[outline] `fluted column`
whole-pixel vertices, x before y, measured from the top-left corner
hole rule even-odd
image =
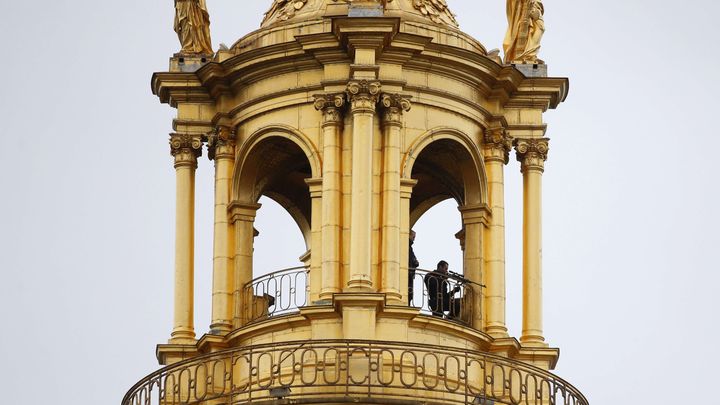
[[[347,88],[347,92],[350,103],[353,120],[352,143],[351,211],[350,236],[350,277],[346,287],[353,290],[372,290],[373,284],[371,267],[372,261],[372,170],[374,123],[375,113],[381,86],[379,82],[370,82],[364,80],[350,82]]]
[[[544,163],[547,157],[549,139],[537,138],[535,139],[516,139],[516,145],[517,157],[520,162],[523,175],[523,205],[524,209],[523,224],[523,326],[521,342],[526,345],[544,345],[542,318],[543,314],[542,309],[542,175],[544,171]]]
[[[404,111],[409,111],[411,107],[409,99],[397,94],[383,94],[381,98],[383,109],[383,133],[384,137],[383,152],[384,161],[382,177],[383,181],[382,195],[381,261],[380,259],[382,280],[381,292],[385,293],[389,300],[402,301],[401,285],[402,281],[401,272],[401,217],[400,162],[401,158],[400,141],[402,125],[402,115]]]
[[[250,319],[250,308],[253,293],[252,289],[246,288],[252,280],[253,274],[253,249],[255,233],[254,226],[254,222],[257,210],[260,208],[260,204],[232,202],[228,209],[230,220],[234,224],[235,234],[234,275],[234,289],[233,294],[234,300],[234,326],[239,327],[245,325]]]
[[[229,127],[218,127],[208,140],[209,158],[215,161],[215,189],[214,222],[213,273],[211,333],[222,334],[232,331],[232,314],[233,275],[234,247],[231,243],[234,239],[228,219],[227,211],[230,201],[231,182],[235,155],[235,135]]]
[[[483,277],[483,239],[484,229],[488,223],[489,211],[487,205],[470,205],[461,207],[460,208],[463,223],[464,235],[464,276],[473,283],[467,286],[466,294],[468,297],[465,302],[465,306],[464,311],[471,311],[470,317],[473,328],[479,330],[483,330],[484,324],[482,305],[484,292],[482,291]]]
[[[322,232],[322,272],[320,294],[319,299],[324,300],[330,300],[333,294],[341,291],[340,285],[341,265],[341,236],[342,232],[341,219],[341,202],[342,198],[341,187],[342,178],[340,137],[342,125],[342,108],[345,103],[345,94],[331,94],[315,96],[315,108],[323,113],[323,168],[322,191]]]
[[[193,314],[194,308],[194,218],[195,190],[195,173],[197,166],[197,159],[201,154],[202,142],[201,137],[183,134],[172,134],[170,140],[171,152],[174,157],[174,165],[176,172],[176,226],[175,249],[174,314],[174,324],[171,336],[170,342],[180,344],[193,343],[195,338]]]
[[[504,166],[509,162],[509,153],[512,148],[512,141],[502,128],[494,128],[486,130],[483,146],[484,158],[488,184],[489,201],[492,214],[489,225],[486,232],[487,236],[484,247],[485,255],[485,282],[487,287],[485,293],[486,333],[494,337],[507,337],[506,314],[505,252],[505,214],[504,191]]]

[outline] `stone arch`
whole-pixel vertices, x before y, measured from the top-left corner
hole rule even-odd
[[[419,137],[410,147],[404,156],[402,164],[402,177],[408,179],[419,176],[418,183],[413,192],[410,207],[410,227],[428,210],[437,204],[451,198],[455,199],[459,206],[488,204],[487,180],[480,146],[466,134],[454,128],[441,127],[430,130]]]
[[[309,190],[305,180],[320,177],[321,163],[317,149],[307,136],[298,130],[287,126],[275,125],[261,128],[249,136],[238,149],[233,177],[232,199],[242,203],[255,204],[263,195],[274,200],[284,208],[293,218],[302,232],[307,246],[310,246],[311,203]]]

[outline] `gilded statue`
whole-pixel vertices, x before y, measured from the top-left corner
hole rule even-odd
[[[182,48],[180,53],[188,55],[196,54],[207,55],[213,54],[209,27],[210,23],[209,19],[209,15],[206,4],[206,0],[175,0],[175,13],[174,30],[178,35]]]
[[[505,53],[505,63],[544,63],[538,57],[538,52],[540,48],[540,43],[545,30],[543,17],[544,13],[544,7],[541,0],[507,0],[508,29],[506,35],[503,45]]]

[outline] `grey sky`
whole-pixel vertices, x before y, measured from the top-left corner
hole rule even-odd
[[[720,350],[714,341],[720,331],[717,257],[720,223],[716,156],[720,143],[716,124],[720,110],[718,2],[701,0],[682,2],[545,0],[547,32],[541,53],[552,75],[571,77],[571,93],[566,103],[546,115],[552,140],[544,187],[545,330],[550,343],[563,349],[557,373],[581,389],[593,404],[663,404],[707,402],[716,382]],[[0,385],[4,403],[42,404],[50,394],[55,404],[118,403],[127,388],[156,367],[154,345],[167,339],[171,328],[174,206],[174,175],[167,142],[173,111],[150,94],[150,73],[167,69],[167,58],[179,48],[172,26],[172,1],[0,1],[0,35],[4,59],[0,69],[4,80],[0,93],[0,184]],[[212,217],[212,164],[202,158],[197,180],[197,332],[204,333],[209,323]],[[299,232],[286,215],[268,203],[260,212],[256,267],[272,270],[295,263],[304,250]],[[507,169],[509,322],[514,335],[519,334],[520,297],[521,180],[517,161]],[[460,226],[452,204],[443,204],[418,224],[417,252],[424,268],[443,258],[459,266],[459,247],[451,236]],[[257,27],[271,0],[209,0],[214,45],[230,43]],[[462,27],[490,49],[500,47],[506,23],[503,0],[448,0]],[[279,239],[287,247],[277,254]]]

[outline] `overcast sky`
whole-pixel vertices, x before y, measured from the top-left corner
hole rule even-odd
[[[711,403],[718,376],[720,319],[718,247],[720,226],[717,153],[720,149],[720,135],[716,125],[720,115],[719,2],[702,0],[679,2],[639,0],[610,1],[545,0],[547,30],[541,53],[552,75],[570,77],[571,91],[566,103],[546,115],[552,142],[544,180],[544,257],[545,329],[548,342],[563,350],[557,373],[582,390],[593,404],[642,404]],[[174,111],[150,94],[150,74],[167,69],[168,57],[179,49],[172,27],[173,1],[142,0],[0,1],[0,42],[5,61],[0,64],[0,219],[0,386],[5,404],[43,404],[50,395],[55,405],[117,403],[131,385],[156,368],[154,345],[166,341],[171,330],[174,220],[174,174],[167,139]],[[197,180],[196,329],[201,335],[209,325],[212,242],[212,165],[203,157]],[[256,269],[263,271],[294,265],[304,250],[300,233],[287,215],[267,200],[259,215]],[[520,335],[521,176],[515,160],[507,169],[508,320],[512,334]],[[417,253],[424,268],[445,257],[457,270],[461,251],[452,236],[461,225],[452,203],[443,203],[418,223]],[[214,46],[233,42],[258,26],[271,0],[209,0]],[[500,48],[506,25],[503,0],[447,0],[465,30],[489,48]]]

